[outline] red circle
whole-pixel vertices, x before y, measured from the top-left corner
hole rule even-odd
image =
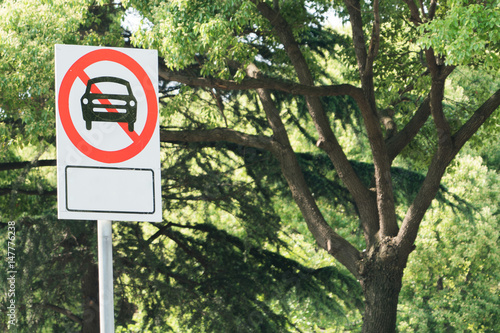
[[[69,69],[62,80],[59,92],[58,103],[60,120],[65,131],[69,139],[79,151],[90,158],[103,163],[119,163],[130,159],[140,153],[149,142],[155,131],[158,117],[158,108],[155,90],[148,75],[140,65],[131,57],[119,51],[108,49],[98,49],[84,55],[75,62]],[[146,96],[147,106],[147,117],[145,125],[138,138],[130,145],[122,149],[114,151],[107,151],[94,147],[83,139],[76,129],[71,118],[69,107],[69,95],[72,87],[75,81],[82,72],[89,66],[100,61],[111,61],[122,65],[128,69],[134,74],[141,84]]]

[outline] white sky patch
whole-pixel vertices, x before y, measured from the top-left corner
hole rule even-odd
[[[342,20],[333,9],[329,9],[326,14],[326,19],[324,22],[324,24],[334,29],[340,28],[344,26]]]
[[[122,20],[121,24],[123,28],[133,33],[140,29],[147,29],[151,28],[153,24],[147,19],[140,14],[140,12],[133,8],[128,8],[125,13]],[[326,18],[322,23],[334,29],[337,28],[343,27],[344,25],[341,19],[331,7],[326,14]]]
[[[134,33],[140,29],[146,29],[146,30],[151,28],[153,24],[146,18],[141,15],[140,12],[133,8],[128,8],[125,13],[122,20],[121,25],[123,28],[133,33]]]

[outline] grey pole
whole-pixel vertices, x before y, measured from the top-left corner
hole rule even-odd
[[[114,314],[113,291],[113,272],[112,249],[112,221],[108,220],[98,220],[98,258],[99,280],[99,303],[100,325],[100,333],[114,333]]]

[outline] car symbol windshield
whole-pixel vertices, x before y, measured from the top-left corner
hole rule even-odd
[[[96,121],[103,122],[108,122],[127,123],[129,132],[133,132],[137,113],[137,101],[133,94],[129,82],[120,78],[104,76],[91,79],[87,82],[86,90],[84,94],[81,98],[82,115],[85,122],[87,130],[92,130],[92,122]]]

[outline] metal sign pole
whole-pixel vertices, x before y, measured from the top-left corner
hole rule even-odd
[[[114,333],[114,314],[113,291],[113,272],[112,249],[112,221],[108,220],[98,220],[98,259],[99,281],[99,297],[100,331],[102,333]]]

